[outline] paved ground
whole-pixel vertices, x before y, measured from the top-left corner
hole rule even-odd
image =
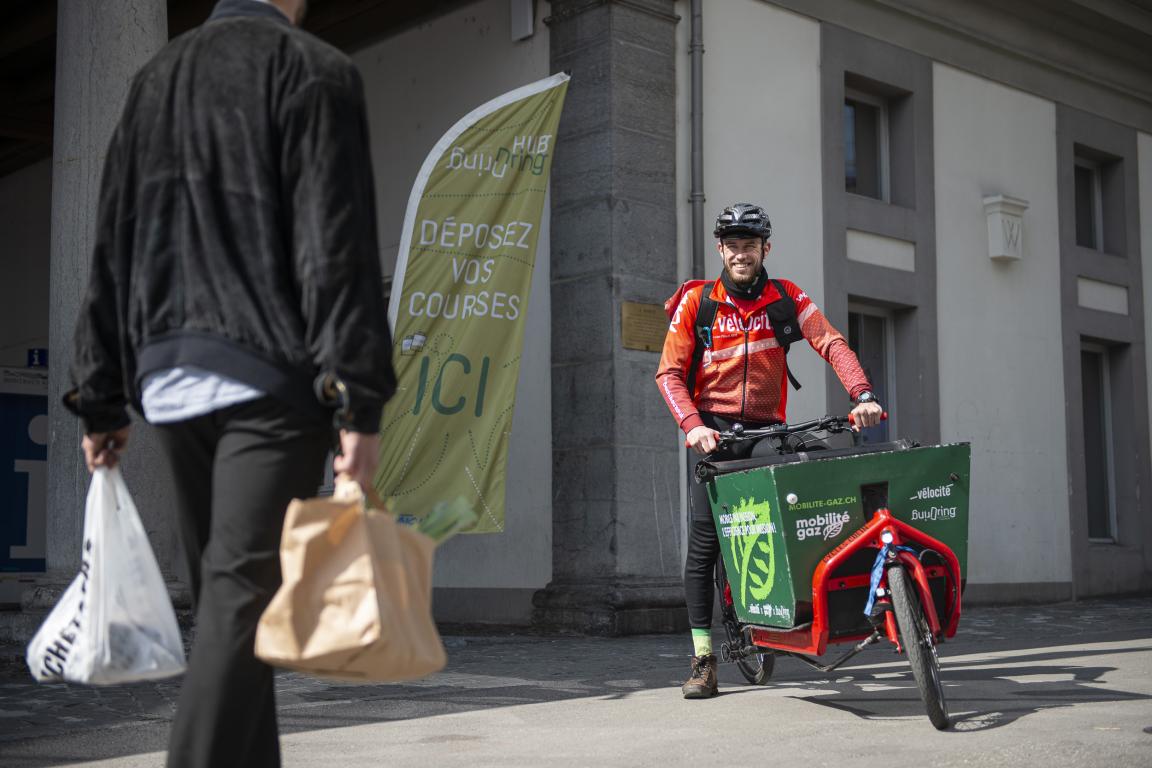
[[[860,662],[826,677],[792,660],[780,660],[769,687],[747,687],[733,666],[721,670],[722,696],[711,701],[684,701],[677,690],[687,670],[687,637],[651,636],[622,638],[448,637],[449,666],[443,673],[403,686],[331,684],[288,673],[277,676],[285,766],[667,766],[798,762],[806,766],[1105,766],[1109,768],[1152,767],[1152,597],[1055,605],[968,609],[957,637],[942,648],[943,676],[955,728],[940,734],[929,725],[905,661],[878,646],[857,657]],[[105,689],[33,684],[20,666],[0,665],[0,764],[7,768],[74,765],[159,766],[179,683],[143,684]]]

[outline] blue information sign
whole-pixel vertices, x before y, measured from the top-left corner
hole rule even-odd
[[[0,383],[0,505],[4,506],[0,519],[0,572],[45,572],[46,544],[45,520],[48,427],[47,398],[44,394],[23,393],[40,389],[32,379],[46,378],[46,371],[13,383],[8,375]],[[17,374],[15,369],[4,369],[4,373]]]

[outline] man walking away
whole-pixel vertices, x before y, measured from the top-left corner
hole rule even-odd
[[[76,327],[72,388],[64,403],[85,422],[83,449],[89,469],[116,464],[129,435],[128,404],[154,425],[173,471],[181,533],[195,603],[197,632],[170,739],[168,766],[207,768],[278,766],[279,751],[272,670],[253,656],[256,623],[280,583],[278,551],[283,516],[290,499],[315,494],[338,425],[342,452],[334,468],[370,484],[379,450],[377,431],[382,407],[395,388],[378,253],[367,127],[361,79],[347,56],[299,29],[305,0],[221,0],[206,23],[172,41],[136,74],[106,158],[89,288]]]

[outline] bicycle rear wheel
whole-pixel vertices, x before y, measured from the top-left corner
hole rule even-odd
[[[933,726],[939,730],[948,728],[950,723],[939,674],[939,663],[934,641],[917,593],[910,585],[908,575],[903,566],[894,565],[887,570],[887,579],[902,645],[911,664],[913,675]]]
[[[737,666],[742,675],[751,685],[767,685],[774,669],[775,655],[770,650],[762,653],[757,652],[746,656],[735,655],[734,659]],[[724,623],[729,647],[733,653],[739,654],[747,649],[749,646],[733,614],[730,618],[727,614],[730,609],[726,609]]]
[[[751,647],[741,629],[735,610],[722,559],[718,557],[714,571],[715,584],[727,641],[726,647],[744,678],[753,685],[766,685],[774,670],[775,654],[770,651],[743,655]]]

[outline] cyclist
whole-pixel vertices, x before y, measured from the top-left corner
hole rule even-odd
[[[655,381],[695,455],[708,455],[717,450],[718,432],[738,422],[751,429],[785,422],[788,379],[786,349],[791,340],[805,339],[832,366],[855,405],[851,412],[860,428],[877,425],[883,412],[854,353],[805,292],[789,281],[769,278],[763,264],[770,250],[771,222],[761,206],[741,202],[723,209],[713,229],[723,267],[719,280],[686,282],[668,303],[675,307]],[[706,486],[693,482],[689,496],[689,536],[684,582],[694,649],[690,676],[681,689],[685,698],[707,698],[718,693],[716,666],[710,634],[713,605],[713,572],[720,548],[708,501]],[[697,316],[708,288],[716,310],[708,332],[697,332]],[[726,448],[721,458],[736,458],[754,454],[752,447]],[[778,339],[769,314],[777,316],[784,344]],[[693,362],[697,344],[704,345],[703,354]],[[689,477],[697,458],[689,453]]]

